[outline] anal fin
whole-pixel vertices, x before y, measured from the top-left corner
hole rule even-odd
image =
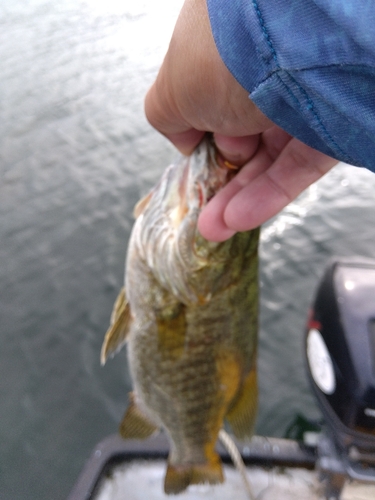
[[[159,429],[147,416],[146,417],[143,413],[138,407],[135,401],[134,395],[132,392],[130,395],[130,404],[126,412],[120,425],[119,431],[121,436],[125,439],[144,439],[150,436]]]
[[[104,365],[109,356],[112,356],[119,351],[126,341],[126,339],[131,323],[131,314],[129,305],[126,298],[125,289],[122,288],[115,302],[110,321],[110,326],[105,335],[105,336],[101,351],[101,364]]]
[[[225,418],[229,422],[236,437],[240,439],[252,436],[257,413],[258,401],[258,397],[257,374],[255,366],[248,374],[243,383],[239,394],[231,407],[227,413]]]

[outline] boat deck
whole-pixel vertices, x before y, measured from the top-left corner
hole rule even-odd
[[[125,441],[116,435],[110,436],[97,445],[72,491],[68,500],[171,500],[172,497],[162,492],[168,452],[168,442],[162,434],[144,441],[131,440]],[[320,481],[319,472],[315,469],[316,457],[316,450],[297,441],[256,436],[248,444],[237,442],[245,464],[254,499],[259,500],[325,500],[325,485]],[[205,485],[191,486],[175,498],[179,500],[234,500],[249,500],[241,475],[234,467],[224,449],[218,445],[223,464],[225,483],[215,486]],[[339,500],[375,500],[375,484],[368,484],[346,481]]]
[[[304,469],[275,467],[268,469],[257,467],[247,467],[248,475],[254,498],[258,500],[321,500],[325,499],[323,486],[319,480],[317,472]],[[171,500],[170,496],[165,495],[162,489],[165,471],[165,461],[158,460],[153,462],[139,461],[128,464],[117,466],[112,473],[101,485],[93,499],[98,500],[144,500],[145,498],[155,500]],[[226,481],[221,485],[214,486],[206,485],[192,486],[185,492],[178,495],[178,500],[222,500],[226,499],[249,500],[244,488],[242,480],[238,471],[229,465],[225,465],[224,470]],[[341,500],[375,500],[375,486],[348,482],[345,486],[341,496]]]

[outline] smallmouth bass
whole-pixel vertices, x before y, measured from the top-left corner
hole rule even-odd
[[[146,438],[160,428],[164,429],[170,442],[170,451],[164,485],[166,494],[179,494],[191,484],[207,482],[214,484],[224,481],[221,463],[214,447],[225,419],[237,438],[251,437],[257,406],[256,354],[257,346],[258,286],[258,252],[259,229],[236,234],[224,243],[207,242],[197,231],[197,219],[202,208],[214,194],[220,190],[235,173],[220,158],[210,138],[206,137],[190,157],[183,157],[165,171],[159,183],[135,208],[136,219],[129,243],[126,262],[125,285],[116,301],[101,353],[102,364],[127,342],[129,365],[134,387],[128,408],[120,426],[120,434],[125,438]]]

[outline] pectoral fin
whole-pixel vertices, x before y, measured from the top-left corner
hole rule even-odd
[[[256,418],[258,397],[257,378],[256,367],[249,372],[244,382],[240,391],[240,392],[226,416],[227,421],[229,422],[235,435],[239,439],[252,436]]]
[[[124,288],[122,288],[115,302],[110,321],[110,326],[106,333],[101,351],[101,364],[104,365],[109,356],[112,356],[118,352],[125,343],[131,322],[131,316],[129,304],[127,302]]]
[[[153,191],[151,191],[138,201],[134,208],[133,213],[134,217],[137,218],[142,214],[148,205],[151,198],[153,194]]]
[[[126,412],[120,425],[120,432],[121,436],[125,439],[133,438],[134,439],[144,439],[152,435],[158,428],[138,407],[135,401],[134,395],[132,392],[130,395],[130,404]]]

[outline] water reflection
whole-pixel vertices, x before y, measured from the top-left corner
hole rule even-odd
[[[126,405],[126,395],[130,387],[124,352],[102,369],[99,362],[100,348],[114,299],[122,282],[124,255],[132,221],[132,206],[151,186],[176,153],[170,145],[147,125],[143,112],[143,96],[152,81],[163,56],[182,0],[139,1],[89,0],[82,1],[2,0],[0,7],[0,113],[0,240],[1,278],[0,327],[0,499],[64,499],[96,442],[115,431]],[[309,301],[324,265],[331,254],[373,256],[374,176],[363,170],[341,166],[304,194],[264,228],[262,238],[261,288],[262,292],[260,369],[261,401],[258,432],[281,436],[297,413],[318,415],[307,384],[302,353],[302,335]]]

